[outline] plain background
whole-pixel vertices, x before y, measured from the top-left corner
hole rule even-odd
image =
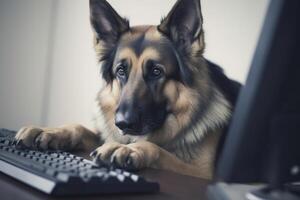
[[[89,8],[87,0],[0,0],[0,128],[18,129],[25,125],[56,126],[68,123],[80,123],[92,128],[91,114],[96,93],[101,84],[99,72],[92,46],[92,34],[89,22]],[[259,35],[269,1],[270,0],[202,0],[202,7],[207,48],[205,53],[206,57],[224,68],[228,76],[243,83],[246,78]],[[161,17],[166,15],[176,0],[109,0],[115,9],[122,15],[130,19],[131,25],[144,24],[159,24]]]

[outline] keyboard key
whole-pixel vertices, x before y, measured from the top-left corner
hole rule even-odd
[[[139,177],[136,175],[133,174],[130,176],[133,181],[136,182],[139,180]]]
[[[49,168],[45,171],[46,174],[54,177],[57,173],[57,171],[53,169]]]
[[[69,178],[69,175],[66,173],[58,173],[56,177],[57,179],[63,182],[67,182]]]
[[[109,174],[110,175],[114,177],[118,175],[116,171],[110,171]]]
[[[8,140],[4,140],[3,144],[5,145],[9,145],[10,143],[10,141]]]
[[[128,177],[130,176],[130,173],[125,171],[124,170],[123,174]]]
[[[121,174],[118,174],[117,177],[118,180],[122,182],[125,180],[125,176]]]

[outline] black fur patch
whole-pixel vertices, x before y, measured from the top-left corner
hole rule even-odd
[[[101,57],[100,61],[102,61],[101,72],[103,78],[107,83],[111,83],[112,82],[114,78],[112,70],[114,59],[116,51],[116,48],[114,47],[111,49],[107,49],[106,52],[104,52],[102,57]]]
[[[242,85],[238,82],[230,79],[225,75],[223,69],[215,64],[207,60],[206,60],[208,64],[208,68],[210,73],[210,76],[212,80],[217,86],[225,96],[228,101],[230,102],[233,107],[236,103],[239,93],[240,89]]]

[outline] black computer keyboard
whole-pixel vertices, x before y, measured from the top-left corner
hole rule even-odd
[[[59,151],[39,151],[24,149],[20,149],[20,147],[16,146],[16,142],[12,139],[7,137],[3,138],[0,137],[0,171],[3,173],[29,185],[43,192],[53,195],[61,196],[74,195],[102,194],[115,193],[132,193],[155,192],[159,191],[159,187],[158,183],[150,182],[139,176],[123,170],[105,167],[101,167],[88,160],[74,155],[70,153]]]

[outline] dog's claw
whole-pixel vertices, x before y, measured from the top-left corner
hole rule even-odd
[[[117,157],[113,156],[110,161],[110,163],[114,165],[115,163],[116,165],[116,158]]]
[[[119,167],[119,164],[117,163],[116,156],[112,156],[114,157],[111,157],[110,163],[112,164],[110,166],[111,168],[112,169]]]
[[[131,165],[132,163],[132,159],[129,155],[128,158],[126,162],[127,165]]]
[[[129,154],[127,158],[126,157],[125,166],[128,170],[129,169],[133,168],[133,161],[131,156]]]
[[[101,157],[101,154],[97,155],[98,156],[94,155],[93,158],[93,162],[99,165],[102,165],[103,163],[103,162],[100,157]],[[92,151],[92,153],[93,153],[93,152]]]
[[[20,146],[20,144],[22,140],[17,140],[16,142],[16,146]]]
[[[40,148],[41,140],[39,136],[35,139],[35,143],[34,144],[35,148],[39,150]]]
[[[95,150],[91,152],[89,156],[91,157],[95,157],[97,153],[97,151]]]

